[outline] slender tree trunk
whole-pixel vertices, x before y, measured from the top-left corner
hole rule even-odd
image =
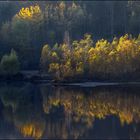
[[[70,39],[69,31],[67,29],[64,33],[64,43],[66,43],[67,44],[69,48],[71,48]]]

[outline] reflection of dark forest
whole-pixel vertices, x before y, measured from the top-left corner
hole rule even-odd
[[[35,89],[35,85],[25,84],[24,86],[16,85],[2,85],[0,89],[1,109],[1,119],[5,121],[3,121],[2,126],[4,124],[9,127],[8,132],[6,127],[2,128],[6,130],[7,134],[4,134],[2,130],[0,135],[4,137],[8,137],[8,133],[14,137],[19,138],[23,137],[38,138],[87,138],[91,137],[96,138],[100,137],[107,138],[115,138],[119,137],[130,138],[139,138],[140,109],[139,104],[140,97],[138,96],[139,87],[118,87],[118,89],[112,87],[100,88],[85,88],[73,88],[75,89],[61,87],[57,88],[57,87],[37,86]],[[100,136],[98,133],[98,129],[100,129]]]

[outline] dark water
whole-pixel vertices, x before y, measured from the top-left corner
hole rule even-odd
[[[117,139],[140,138],[140,85],[126,86],[106,86],[90,88],[85,88],[73,86],[69,87],[58,87],[43,85],[36,85],[27,83],[17,84],[8,84],[4,83],[0,85],[0,138],[47,138],[51,139],[58,138],[64,139],[69,138],[76,139],[80,138],[105,139]]]

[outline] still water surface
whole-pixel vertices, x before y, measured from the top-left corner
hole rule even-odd
[[[58,87],[47,85],[38,85],[26,83],[12,84],[1,83],[0,86],[0,138],[47,138],[51,139],[58,138],[64,139],[69,138],[76,139],[80,138],[105,139],[109,138],[110,139],[122,138],[126,139],[131,138],[140,138],[140,85],[111,86],[91,87],[90,88],[86,87],[70,86],[69,87],[63,86],[56,86]]]

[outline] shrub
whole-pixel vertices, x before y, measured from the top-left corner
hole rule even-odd
[[[1,72],[2,74],[11,75],[17,74],[19,71],[19,63],[18,58],[16,52],[12,49],[9,55],[7,55],[7,54],[2,57],[0,65],[1,69]]]

